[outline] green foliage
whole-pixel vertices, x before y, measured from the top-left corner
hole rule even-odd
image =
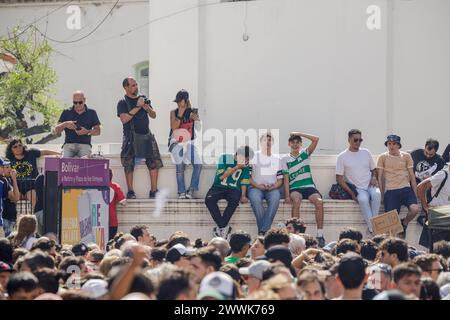
[[[50,67],[49,60],[53,50],[45,39],[40,38],[33,28],[28,28],[25,32],[21,32],[16,27],[8,37],[0,38],[0,54],[5,54],[16,58],[16,63],[7,73],[0,77],[0,137],[4,139],[11,136],[26,137],[37,134],[47,133],[47,136],[39,141],[32,141],[37,144],[43,140],[48,141],[55,138],[50,132],[60,113],[61,109],[53,96],[55,92],[55,84],[57,80],[55,71]],[[40,113],[43,117],[43,123],[29,127],[25,116],[34,117]]]

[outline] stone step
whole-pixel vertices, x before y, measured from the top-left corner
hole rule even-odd
[[[158,239],[167,238],[175,231],[183,231],[188,233],[192,239],[199,238],[206,240],[212,238],[212,229],[215,225],[202,199],[183,200],[169,199],[164,204],[152,199],[140,199],[136,200],[129,200],[126,207],[118,206],[119,231],[128,232],[135,224],[145,224],[150,226],[152,232]],[[324,203],[324,234],[328,241],[337,240],[340,231],[345,227],[353,227],[361,231],[366,238],[368,236],[365,222],[356,203],[350,200],[332,200],[326,199]],[[240,204],[230,222],[234,230],[242,229],[249,232],[254,236],[257,232],[256,221],[250,204]],[[315,235],[316,229],[314,211],[314,206],[308,201],[302,201],[300,216],[307,226],[307,233]],[[417,246],[421,230],[421,226],[415,220],[409,224],[406,240],[412,245]],[[286,204],[282,200],[274,220],[274,225],[291,217],[291,204]],[[225,207],[226,203],[223,199],[218,203],[222,211]],[[402,208],[399,216],[404,217],[407,212],[406,208]],[[159,213],[156,211],[159,206]],[[384,212],[381,208],[380,213]]]

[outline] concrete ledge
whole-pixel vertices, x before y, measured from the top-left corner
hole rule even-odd
[[[188,233],[192,239],[199,238],[206,240],[212,238],[212,229],[215,225],[202,199],[185,200],[171,199],[166,202],[159,214],[154,214],[158,205],[155,200],[130,200],[126,207],[118,206],[119,231],[129,232],[130,228],[137,224],[145,224],[150,226],[151,231],[159,238],[168,238],[174,231],[183,231]],[[352,201],[324,200],[324,232],[327,241],[337,240],[340,230],[345,227],[353,227],[361,231],[365,237],[368,237],[366,225],[360,212],[359,206]],[[257,233],[256,222],[250,204],[240,204],[232,218],[230,223],[234,230],[241,229],[250,232],[254,237]],[[316,229],[313,205],[308,201],[302,202],[300,215],[307,225],[307,233],[315,235]],[[412,245],[417,245],[422,227],[413,220],[407,231],[407,241]],[[291,217],[291,206],[281,201],[277,214],[274,220],[274,225]],[[219,201],[219,207],[223,210],[226,205],[226,201]],[[405,207],[400,214],[403,218],[406,214]]]

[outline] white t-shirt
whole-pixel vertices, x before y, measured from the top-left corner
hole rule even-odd
[[[447,169],[443,169],[447,171],[448,177],[445,184],[441,190],[438,196],[438,197],[432,199],[431,203],[430,201],[430,206],[435,206],[450,205],[450,171]],[[439,170],[435,175],[433,175],[430,179],[432,186],[431,195],[434,196],[441,184],[445,177],[445,174],[443,170]]]
[[[27,239],[24,245],[23,244],[23,248],[28,249],[26,250],[31,250],[33,244],[37,239],[38,238],[32,236],[28,238]]]
[[[256,183],[261,184],[267,184],[271,185],[276,183],[278,179],[283,179],[281,168],[281,160],[279,155],[273,154],[270,156],[261,153],[261,151],[257,151],[252,161],[252,166],[251,177]]]
[[[337,158],[336,171],[336,175],[344,176],[345,180],[353,184],[358,188],[362,189],[367,190],[372,176],[371,171],[376,168],[374,161],[371,154],[369,150],[364,148],[360,148],[357,152],[353,152],[347,149],[339,154]]]

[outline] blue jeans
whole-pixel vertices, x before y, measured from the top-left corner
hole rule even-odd
[[[91,152],[92,147],[91,146],[87,144],[71,143],[65,143],[63,147],[63,157],[66,158],[80,157],[87,156],[91,155],[92,150]]]
[[[269,191],[263,191],[254,187],[250,187],[248,191],[248,197],[250,201],[251,205],[257,221],[258,232],[264,232],[268,231],[271,227],[272,223],[277,212],[279,205],[280,197],[280,191],[277,189]],[[263,199],[266,199],[268,203],[268,207],[265,209],[263,206]]]
[[[371,219],[372,218],[378,215],[381,203],[381,194],[380,189],[372,186],[366,190],[358,188],[357,189],[358,196],[357,197],[358,203],[361,209],[362,214],[370,232],[374,231],[373,230]]]
[[[186,191],[184,175],[185,167],[186,164],[192,164],[193,170],[189,190],[192,191],[199,191],[199,185],[200,175],[202,167],[202,162],[198,154],[196,147],[190,141],[187,145],[183,146],[179,144],[176,144],[171,151],[172,159],[176,166],[176,177],[177,183],[178,193],[185,193]]]
[[[3,218],[3,226],[5,237],[8,237],[14,230],[15,224],[16,226],[16,221],[12,220],[10,220]]]

